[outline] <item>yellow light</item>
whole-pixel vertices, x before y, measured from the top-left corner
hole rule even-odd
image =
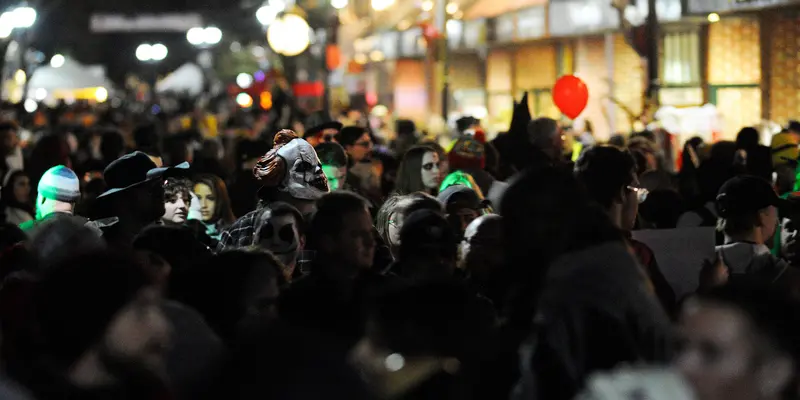
[[[359,53],[361,54],[356,54],[354,57],[354,61],[359,64],[366,64],[368,61],[368,57],[364,54],[363,54]]]
[[[97,102],[101,103],[105,102],[108,98],[108,90],[103,87],[98,87],[95,91],[95,98]]]
[[[720,19],[720,18],[719,14],[715,13],[710,13],[708,16],[708,21],[711,23],[715,23],[719,21]]]
[[[397,24],[397,26],[398,30],[403,31],[404,31],[410,28],[411,24],[412,23],[408,20],[404,20]]]
[[[382,52],[378,50],[375,50],[371,52],[369,57],[372,61],[376,62],[380,62],[386,59]]]
[[[457,3],[448,3],[446,6],[446,11],[448,14],[452,14],[456,13],[459,9],[459,7]]]
[[[26,83],[27,77],[26,72],[20,69],[15,72],[14,78],[15,82],[19,85],[22,85]]]
[[[287,56],[295,56],[300,54],[307,49],[310,43],[310,27],[304,18],[295,14],[285,14],[283,17],[272,22],[269,27],[267,33],[267,40],[271,48],[278,53]]]
[[[270,92],[265,92],[260,93],[260,107],[265,110],[267,110],[271,109],[273,104],[272,101],[272,97]]]
[[[434,6],[433,1],[431,0],[426,0],[424,1],[423,1],[421,6],[422,10],[428,12],[432,10]]]
[[[253,100],[251,96],[246,93],[239,93],[236,98],[236,101],[239,106],[243,108],[248,108],[252,106],[253,104]]]
[[[395,0],[371,0],[371,4],[373,9],[377,11],[381,11],[385,10],[391,6],[395,3]]]
[[[456,19],[462,19],[463,17],[463,11],[460,10],[453,14],[453,18]]]

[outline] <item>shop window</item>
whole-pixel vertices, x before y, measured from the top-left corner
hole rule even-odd
[[[700,41],[698,32],[693,31],[691,32],[682,32],[668,33],[664,36],[661,61],[661,75],[664,86],[698,86],[701,82],[701,62]]]

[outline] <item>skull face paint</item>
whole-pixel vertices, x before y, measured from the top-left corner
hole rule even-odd
[[[282,189],[287,191],[293,198],[308,200],[315,200],[319,198],[330,191],[327,179],[323,171],[321,164],[315,151],[309,143],[301,139],[295,139],[280,148],[277,152],[278,156],[285,160],[287,167],[287,172],[282,183]]]
[[[259,223],[256,232],[255,243],[260,247],[271,252],[286,266],[289,271],[293,272],[299,255],[302,250],[298,222],[293,214],[289,214],[273,215],[272,211],[267,208],[259,219]]]

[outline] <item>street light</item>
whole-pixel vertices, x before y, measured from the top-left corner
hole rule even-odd
[[[138,60],[144,62],[153,61],[151,62],[156,62],[164,60],[168,54],[168,50],[166,46],[160,43],[152,45],[148,44],[142,44],[138,46],[135,53]]]
[[[310,43],[310,38],[311,30],[308,24],[304,18],[297,14],[287,12],[271,23],[267,31],[267,41],[271,48],[277,53],[286,56],[295,56],[300,54],[306,50]]]
[[[200,27],[196,27],[192,28],[187,31],[187,39],[190,44],[200,47],[203,46],[212,46],[218,44],[222,39],[222,31],[218,28],[213,26],[204,28]]]
[[[277,19],[279,14],[285,9],[285,4],[278,4],[281,2],[273,2],[260,7],[256,12],[256,17],[260,24],[264,26],[270,25]]]

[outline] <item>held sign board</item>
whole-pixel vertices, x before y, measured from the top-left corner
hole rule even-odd
[[[780,6],[796,4],[800,4],[800,0],[687,0],[687,13],[692,14],[704,14],[714,12],[728,12],[752,10]]]
[[[94,33],[137,32],[185,32],[194,27],[203,26],[203,20],[201,15],[192,13],[173,13],[169,14],[158,14],[148,15],[144,14],[134,15],[110,14],[95,14],[91,16],[90,23],[90,29]]]

